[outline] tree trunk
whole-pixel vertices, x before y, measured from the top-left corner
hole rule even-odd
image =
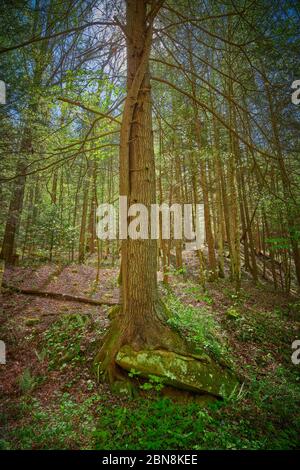
[[[25,178],[26,164],[26,158],[31,148],[31,133],[28,127],[26,128],[23,134],[20,151],[20,158],[16,170],[17,177],[15,181],[13,191],[11,197],[8,216],[5,228],[4,237],[2,245],[1,258],[4,259],[7,264],[15,264],[17,258],[16,251],[16,240],[20,222],[23,204],[26,176]]]
[[[57,190],[58,176],[57,171],[55,168],[53,175],[52,185],[51,196],[51,204],[56,205],[57,201]],[[53,256],[54,236],[55,238],[54,228],[52,228],[51,235],[50,245],[49,256],[49,261],[52,262]]]
[[[87,172],[86,185],[84,189],[84,193],[82,209],[81,224],[79,241],[78,260],[79,263],[84,263],[86,254],[86,227],[88,208],[89,195],[91,179],[91,175],[92,169],[91,162],[88,162],[88,168]]]
[[[128,206],[137,203],[145,204],[150,214],[150,205],[155,203],[155,171],[152,126],[150,82],[148,64],[152,38],[152,22],[161,2],[151,2],[151,11],[147,11],[148,0],[127,0],[126,5],[127,65],[127,95],[124,108],[120,138],[120,195],[128,197]],[[136,350],[161,348],[181,352],[185,351],[185,342],[167,326],[165,309],[159,299],[157,287],[157,240],[144,240],[126,238],[121,244],[121,303],[119,312],[115,316],[110,329],[96,358],[98,376],[103,376],[113,383],[120,374],[114,358],[122,345],[129,344]]]
[[[97,180],[96,182],[97,175],[96,170],[97,172],[96,163],[94,160],[93,164],[93,168],[92,172],[93,172],[91,197],[90,200],[90,209],[88,229],[88,249],[91,255],[95,252],[95,246],[97,238],[96,237],[96,211],[97,205],[96,200],[97,192],[96,194],[97,189],[96,184],[97,186]]]

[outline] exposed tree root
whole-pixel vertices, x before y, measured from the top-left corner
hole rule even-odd
[[[216,362],[203,351],[198,352],[196,345],[182,337],[179,331],[174,330],[167,322],[169,315],[162,301],[157,301],[152,311],[145,315],[140,311],[123,313],[121,306],[114,308],[112,322],[94,362],[95,369],[98,381],[108,382],[113,392],[130,394],[134,394],[132,383],[127,374],[133,369],[137,370],[142,378],[146,378],[152,375],[158,376],[163,383],[179,389],[190,390],[218,397],[226,396],[234,391],[238,384],[238,380],[227,365],[220,361]]]
[[[97,379],[103,381],[107,381],[111,386],[116,381],[124,379],[128,380],[127,374],[116,364],[115,359],[117,354],[123,345],[129,344],[136,350],[151,349],[149,350],[163,349],[171,351],[179,354],[193,356],[193,351],[191,346],[178,332],[174,330],[167,324],[168,314],[162,302],[160,300],[156,305],[154,312],[147,317],[144,317],[144,323],[139,325],[138,321],[125,322],[125,316],[121,311],[121,305],[118,311],[114,311],[114,317],[94,362]]]

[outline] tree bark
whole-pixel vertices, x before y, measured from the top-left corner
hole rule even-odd
[[[149,70],[149,56],[152,38],[152,26],[153,20],[162,2],[151,2],[151,10],[147,9],[148,0],[127,0],[126,5],[127,65],[127,90],[120,135],[120,195],[128,197],[128,206],[137,203],[145,204],[150,214],[150,205],[155,203],[155,171],[152,124],[151,96]],[[107,379],[112,383],[123,376],[115,361],[116,354],[124,344],[130,344],[136,351],[145,348],[156,349],[161,348],[181,352],[185,351],[185,343],[176,332],[171,330],[166,324],[167,316],[163,304],[159,299],[157,287],[157,241],[149,238],[146,240],[126,238],[121,244],[121,304],[102,346],[95,360],[98,376]]]
[[[16,250],[16,241],[19,227],[23,205],[26,178],[25,174],[26,166],[26,158],[31,148],[31,133],[29,128],[25,128],[23,134],[20,151],[20,158],[16,170],[16,174],[20,176],[16,178],[11,197],[8,215],[6,223],[1,253],[1,258],[4,259],[7,264],[15,264],[17,259]]]

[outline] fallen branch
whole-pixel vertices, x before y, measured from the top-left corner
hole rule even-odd
[[[1,286],[11,291],[22,294],[50,298],[57,300],[78,302],[83,303],[94,305],[107,305],[109,306],[118,305],[118,302],[114,301],[104,300],[99,300],[67,294],[46,291],[42,291],[35,289],[21,288],[9,285],[4,282]]]

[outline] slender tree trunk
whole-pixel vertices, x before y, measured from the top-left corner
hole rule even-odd
[[[276,290],[278,285],[277,280],[276,269],[274,257],[274,254],[272,250],[270,250],[269,254],[271,262],[271,268],[273,279],[274,285],[274,287]],[[266,236],[268,238],[270,238],[270,233],[269,226],[266,215],[264,207],[263,208],[262,212],[263,214],[263,218],[265,226]]]
[[[17,259],[16,250],[16,241],[22,212],[26,178],[25,174],[26,168],[26,158],[31,149],[31,132],[29,128],[26,128],[23,134],[20,151],[20,159],[17,165],[16,172],[18,176],[15,181],[11,197],[8,215],[6,223],[3,241],[2,245],[1,258],[5,260],[6,263],[14,265]]]
[[[176,150],[176,144],[174,141],[174,154],[173,158],[175,158],[175,177],[176,185],[174,193],[174,202],[178,204],[182,204],[183,200],[182,195],[182,189],[181,182],[182,184],[181,175],[181,165],[180,156],[179,156],[177,151]],[[182,268],[183,264],[182,251],[183,247],[182,246],[182,240],[176,240],[178,239],[174,240],[175,245],[176,261],[176,268],[178,269]]]
[[[83,263],[85,259],[86,249],[86,227],[88,207],[89,194],[89,190],[91,174],[91,166],[90,162],[88,162],[88,166],[86,182],[86,187],[84,187],[84,193],[82,209],[81,223],[80,232],[79,242],[78,261],[79,263]]]
[[[230,195],[230,210],[231,232],[230,236],[231,244],[230,256],[231,260],[231,275],[236,287],[236,290],[239,291],[241,282],[240,251],[240,229],[239,225],[240,221],[239,212],[239,206],[237,182],[237,169],[240,152],[238,139],[231,130],[229,134],[230,146],[230,155],[228,165],[228,179]],[[230,100],[229,105],[229,118],[230,128],[237,130],[237,126],[236,111],[234,106]],[[228,95],[231,99],[234,95],[233,90],[233,83],[231,79],[229,79],[228,88]],[[232,75],[233,71],[230,65],[229,70],[229,74]]]
[[[57,190],[58,176],[56,168],[54,171],[52,183],[51,196],[51,201],[52,205],[56,205],[57,201]],[[55,233],[54,232],[55,229],[52,229],[51,234],[50,247],[49,254],[49,258],[50,262],[52,262],[53,254],[53,249]]]
[[[27,249],[27,243],[28,241],[30,228],[32,224],[32,216],[34,204],[34,185],[32,184],[28,192],[27,197],[27,207],[28,205],[27,213],[26,224],[25,222],[24,238],[22,250],[22,260],[24,259],[25,253]]]
[[[204,209],[205,229],[206,241],[208,249],[208,280],[215,280],[217,273],[217,265],[215,251],[215,243],[212,228],[210,209],[210,204],[208,191],[207,172],[207,162],[205,157],[200,162],[200,181],[203,195]],[[195,136],[198,149],[200,154],[202,149],[201,140],[201,125],[199,111],[195,102],[193,100],[194,126]],[[189,58],[191,70],[195,73],[195,68],[192,55],[191,44],[190,46],[190,53]],[[192,94],[196,99],[196,84],[194,79],[192,82]]]
[[[90,211],[89,215],[88,234],[88,248],[90,253],[92,254],[95,252],[96,234],[96,210],[97,206],[96,197],[96,189],[97,191],[96,184],[97,184],[96,177],[97,177],[96,170],[96,162],[94,161],[92,165],[93,166],[92,173],[93,173],[92,178],[92,188],[90,200]]]
[[[77,221],[77,214],[79,193],[82,182],[82,169],[80,165],[78,179],[74,200],[73,219],[73,228],[75,234],[76,225]],[[75,253],[75,242],[74,235],[73,235],[71,251],[71,259],[72,263],[74,261]]]

